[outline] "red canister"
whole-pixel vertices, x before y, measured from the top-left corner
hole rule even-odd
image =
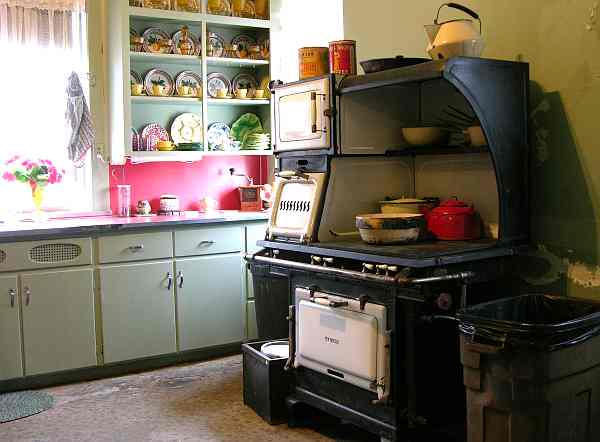
[[[334,41],[329,43],[329,61],[330,73],[344,75],[356,75],[357,70],[356,51],[356,41],[352,40],[342,40],[340,41]]]

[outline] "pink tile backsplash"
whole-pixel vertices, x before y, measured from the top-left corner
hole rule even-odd
[[[198,201],[207,196],[214,198],[219,202],[219,208],[225,210],[236,210],[240,208],[239,195],[237,187],[246,184],[246,180],[242,177],[230,177],[229,168],[234,167],[237,172],[243,172],[254,178],[255,184],[265,184],[268,174],[268,157],[258,156],[239,156],[215,157],[204,157],[202,161],[191,163],[165,162],[133,164],[129,162],[123,166],[110,166],[111,210],[116,214],[116,184],[130,184],[132,188],[132,205],[135,206],[138,200],[149,200],[154,213],[159,209],[159,199],[161,194],[174,194],[180,197],[182,210],[199,210]]]

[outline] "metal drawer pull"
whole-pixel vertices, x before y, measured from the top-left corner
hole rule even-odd
[[[10,307],[13,308],[14,308],[15,304],[15,299],[16,293],[15,289],[9,289]]]
[[[30,305],[31,291],[32,290],[28,287],[25,287],[25,305],[28,306]]]
[[[128,247],[129,250],[134,253],[137,252],[142,251],[144,248],[143,244],[139,244],[141,245],[137,245]]]
[[[166,276],[168,284],[167,287],[168,290],[171,290],[173,283],[173,277],[171,273],[169,271]]]
[[[206,241],[201,241],[199,244],[200,247],[204,246],[208,246],[216,244],[215,243],[215,241],[211,240],[204,240]]]
[[[179,283],[179,287],[180,289],[183,288],[184,282],[184,276],[182,271],[181,270],[178,274]]]

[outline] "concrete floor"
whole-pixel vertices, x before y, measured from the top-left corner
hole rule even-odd
[[[242,403],[242,372],[241,355],[207,362],[185,365],[133,375],[51,388],[44,390],[54,395],[56,403],[53,409],[31,417],[0,425],[0,442],[53,441],[112,441],[182,441],[259,442],[282,441],[289,442],[342,440],[347,441],[372,441],[379,440],[348,425],[335,427],[320,428],[319,432],[309,429],[289,429],[286,425],[270,426]]]

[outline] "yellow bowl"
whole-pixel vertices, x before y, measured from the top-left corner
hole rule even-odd
[[[157,143],[156,148],[157,150],[162,151],[172,151],[175,149],[175,145],[171,144],[172,145],[158,145]]]

